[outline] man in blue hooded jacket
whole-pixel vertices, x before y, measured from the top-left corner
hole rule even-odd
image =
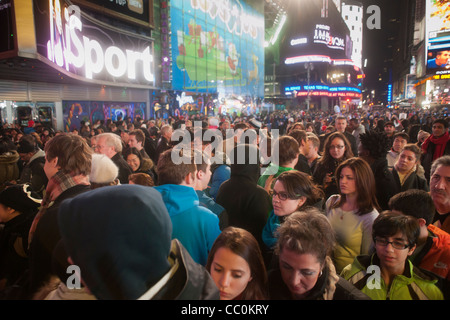
[[[202,265],[206,265],[209,252],[216,238],[221,232],[219,226],[219,217],[207,208],[200,206],[199,199],[195,190],[197,168],[194,159],[193,153],[188,153],[184,150],[174,150],[170,149],[161,154],[157,167],[159,186],[155,187],[161,194],[171,219],[173,228],[172,235],[172,239],[178,239],[190,254],[194,261]]]

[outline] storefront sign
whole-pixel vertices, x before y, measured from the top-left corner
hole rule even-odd
[[[67,6],[64,0],[51,0],[43,1],[35,0],[35,13],[38,47],[38,52],[57,65],[69,72],[87,79],[106,81],[117,83],[134,83],[147,85],[154,82],[154,65],[151,42],[140,38],[110,30],[83,17],[80,7],[73,5]],[[45,2],[47,2],[48,11],[40,11]],[[47,22],[44,17],[45,12],[52,13],[46,16]]]

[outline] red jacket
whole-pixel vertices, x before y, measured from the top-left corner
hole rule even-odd
[[[428,226],[428,230],[432,235],[429,236],[425,245],[416,258],[415,256],[413,263],[424,269],[432,272],[446,279],[450,280],[450,274],[449,270],[450,266],[450,234],[431,224]]]

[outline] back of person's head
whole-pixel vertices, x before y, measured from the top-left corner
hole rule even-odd
[[[257,180],[259,177],[260,171],[260,167],[259,150],[257,146],[252,144],[239,144],[234,147],[231,153],[232,164],[231,165],[231,175],[235,176],[238,175],[252,177]]]
[[[144,186],[148,186],[152,187],[155,185],[154,181],[150,175],[146,173],[134,173],[130,175],[129,175],[128,179],[130,184],[135,184]]]
[[[330,256],[335,245],[335,235],[332,227],[328,219],[319,209],[312,207],[308,207],[301,211],[295,212],[288,216],[278,229],[276,230],[277,242],[275,249],[275,254],[280,254],[285,248],[298,254],[310,254],[316,257],[319,263],[323,265],[327,256]]]
[[[157,164],[158,182],[159,185],[170,184],[174,184],[178,185],[183,183],[187,175],[191,174],[195,176],[195,172],[197,171],[193,153],[182,149],[174,149],[176,148],[167,150],[161,154]]]
[[[298,158],[299,152],[299,145],[297,141],[293,137],[289,136],[281,136],[275,141],[272,152],[273,162],[279,166],[283,166],[289,163]]]
[[[257,241],[251,233],[241,228],[233,227],[226,227],[216,239],[209,253],[206,268],[209,273],[213,267],[213,263],[215,254],[220,248],[224,248],[228,249],[245,260],[248,264],[250,269],[252,279],[248,284],[246,288],[241,295],[241,300],[256,300],[265,299],[267,294],[266,289],[268,278],[262,254]]]
[[[85,139],[80,136],[70,133],[60,133],[46,143],[45,148],[46,159],[50,161],[57,157],[58,159],[57,164],[60,168],[59,170],[66,174],[71,173],[78,175],[80,174],[88,176],[91,171],[92,151]]]
[[[290,199],[297,199],[301,197],[305,197],[306,201],[304,202],[303,207],[310,206],[314,205],[323,199],[324,195],[323,190],[313,182],[312,177],[305,173],[300,171],[294,170],[290,170],[282,173],[278,176],[276,180],[282,183],[284,187],[286,193]]]
[[[417,219],[412,216],[406,215],[400,212],[391,211],[387,210],[380,213],[378,217],[374,221],[372,229],[372,236],[375,241],[375,237],[390,237],[395,236],[398,232],[402,233],[406,236],[408,243],[411,247],[415,245],[417,241],[420,231],[420,226]]]
[[[315,134],[311,132],[307,132],[307,139],[308,141],[312,141],[313,147],[319,149],[320,145],[320,141],[319,137]]]
[[[58,211],[58,224],[63,242],[68,255],[75,265],[79,266],[83,282],[97,299],[110,300],[134,300],[139,298],[161,279],[169,270],[171,266],[168,259],[171,246],[172,224],[167,210],[160,193],[152,188],[136,185],[120,185],[100,188],[79,195],[73,198],[63,201]]]
[[[306,142],[307,138],[307,134],[305,130],[295,129],[293,130],[291,130],[288,135],[292,137],[298,142],[299,146],[303,143],[301,142]]]
[[[390,210],[393,210],[401,212],[406,215],[412,216],[418,219],[424,219],[427,225],[433,222],[435,211],[435,207],[432,198],[428,192],[423,190],[415,189],[410,189],[399,193],[390,198],[389,203],[388,203]]]
[[[371,130],[365,133],[360,134],[360,141],[363,148],[368,152],[370,157],[374,159],[386,158],[387,153],[391,147],[390,141],[385,132],[379,132],[375,130]]]
[[[233,127],[234,130],[245,130],[249,127],[243,122],[237,122],[239,123],[235,123]]]
[[[119,170],[116,164],[109,158],[105,155],[101,154],[92,154],[91,172],[89,177],[91,184],[92,189],[104,186],[115,185],[119,182],[117,179]]]
[[[12,140],[8,137],[4,137],[0,139],[0,155],[2,155],[6,153],[16,151],[17,147]]]

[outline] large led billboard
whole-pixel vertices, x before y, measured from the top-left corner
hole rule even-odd
[[[287,65],[308,62],[326,62],[331,63],[335,60],[340,60],[344,59],[351,60],[352,48],[352,43],[349,30],[341,15],[337,9],[334,3],[329,2],[327,7],[322,0],[313,0],[309,1],[292,1],[287,11],[287,25],[286,30],[280,40],[280,52],[283,52],[282,61]]]
[[[426,59],[427,63],[427,74],[445,74],[450,73],[450,64],[449,60],[450,48],[450,21],[448,17],[450,14],[450,4],[445,1],[431,0],[427,0],[426,14],[427,18],[426,28],[427,32],[426,39],[427,37],[427,55]]]
[[[49,64],[75,78],[95,82],[122,85],[132,84],[147,86],[152,86],[154,82],[153,42],[147,37],[129,32],[122,32],[114,30],[85,14],[80,7],[64,0],[33,0],[37,48],[38,52]]]
[[[236,0],[174,0],[170,2],[172,58],[172,86],[174,90],[191,91],[209,93],[219,93],[225,95],[233,94],[260,97],[264,97],[264,16],[242,1]]]

